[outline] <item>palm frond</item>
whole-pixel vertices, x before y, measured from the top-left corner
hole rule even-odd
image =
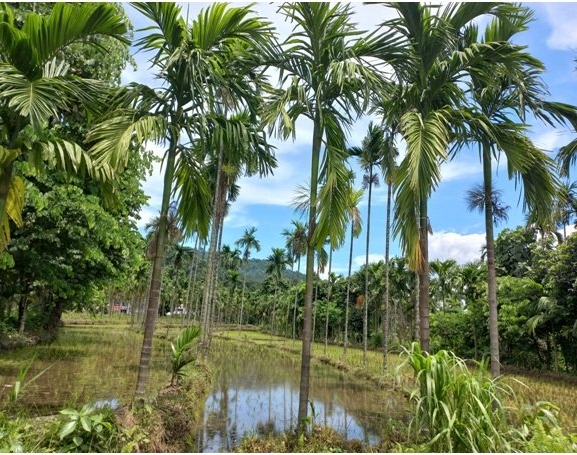
[[[338,249],[344,243],[349,216],[349,196],[352,191],[352,185],[348,169],[345,164],[347,153],[343,148],[329,146],[326,150],[321,168],[320,181],[323,182],[317,197],[317,223],[311,243],[312,246],[321,245],[328,236],[331,242],[331,248]]]
[[[22,212],[25,200],[25,189],[24,181],[18,176],[13,176],[11,180],[6,201],[6,205],[5,209],[7,216],[3,217],[3,222],[1,227],[0,225],[0,254],[6,247],[11,239],[9,220],[12,220],[17,227],[21,227],[23,222],[22,217]]]
[[[0,64],[0,97],[8,103],[8,107],[21,116],[29,119],[30,124],[35,131],[41,131],[46,125],[51,117],[57,118],[60,111],[67,107],[67,84],[60,78],[43,78],[31,81],[14,66],[6,64]]]
[[[142,144],[148,141],[160,143],[165,137],[167,129],[167,119],[160,115],[140,114],[129,111],[118,111],[115,116],[96,125],[87,135],[87,139],[91,144],[90,153],[96,165],[109,164],[114,170],[122,170],[128,162],[128,153],[134,142]]]

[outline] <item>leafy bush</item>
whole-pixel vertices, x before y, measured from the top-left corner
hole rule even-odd
[[[57,422],[51,433],[58,438],[51,438],[50,446],[57,451],[62,452],[114,452],[117,446],[118,430],[113,411],[109,407],[97,408],[93,405],[84,405],[80,410],[68,408],[60,411],[60,413],[63,417]]]
[[[179,382],[185,374],[183,370],[188,365],[196,360],[196,355],[192,352],[192,348],[197,338],[198,338],[202,330],[197,326],[189,326],[180,331],[174,343],[171,343],[171,364],[172,370],[171,385],[174,385],[175,381]]]

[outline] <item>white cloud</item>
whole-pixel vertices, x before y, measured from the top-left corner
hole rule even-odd
[[[543,3],[546,19],[551,28],[551,32],[547,39],[547,46],[552,49],[557,50],[572,50],[577,48],[577,28],[575,25],[575,17],[577,17],[577,3],[570,2],[566,3],[552,3]]]
[[[361,267],[365,265],[366,261],[365,253],[364,255],[360,255],[353,257],[353,270],[354,270]],[[384,261],[385,259],[384,255],[382,254],[377,254],[369,253],[369,263],[376,263],[380,261]]]
[[[479,260],[481,248],[485,245],[486,241],[485,234],[481,233],[471,234],[461,234],[454,232],[445,232],[441,231],[429,236],[429,260],[437,259],[441,260],[452,259],[456,260],[460,264],[464,264],[468,262]]]
[[[457,159],[441,165],[442,182],[464,179],[470,179],[471,176],[482,174],[482,165],[478,162],[472,162]]]

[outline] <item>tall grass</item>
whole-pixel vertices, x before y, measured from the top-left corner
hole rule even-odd
[[[464,361],[453,354],[443,350],[431,356],[423,352],[417,343],[413,343],[407,354],[406,364],[411,367],[416,377],[416,385],[410,398],[415,404],[415,414],[409,430],[417,440],[423,438],[428,448],[435,452],[511,452],[511,446],[507,437],[507,424],[505,412],[501,402],[501,396],[511,393],[499,385],[497,381],[488,377],[486,363],[479,363],[474,372],[470,372]]]

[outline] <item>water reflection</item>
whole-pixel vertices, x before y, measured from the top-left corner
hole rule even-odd
[[[204,412],[204,427],[197,432],[196,450],[206,452],[231,451],[245,434],[269,435],[295,428],[298,408],[300,370],[300,359],[262,346],[240,346],[217,339],[212,357],[215,374],[213,389],[206,402]],[[402,418],[402,399],[376,389],[366,382],[350,377],[343,372],[331,367],[314,364],[311,368],[309,401],[313,402],[308,414],[313,416],[316,423],[331,427],[350,439],[358,439],[370,443],[377,443],[389,417]]]

